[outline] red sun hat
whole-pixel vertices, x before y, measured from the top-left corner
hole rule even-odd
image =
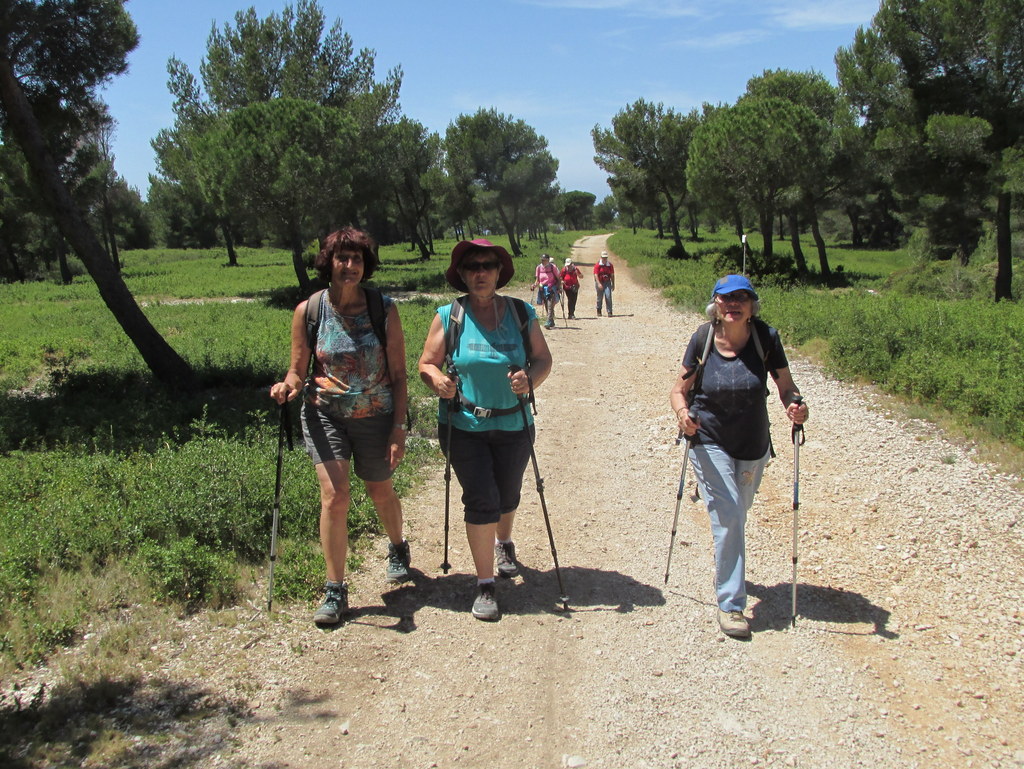
[[[484,238],[458,242],[452,252],[450,265],[445,272],[446,281],[458,291],[468,292],[468,287],[463,280],[458,271],[462,260],[466,253],[472,250],[486,250],[494,252],[499,258],[501,264],[496,287],[500,289],[507,284],[514,274],[514,268],[511,256],[505,248],[494,244]]]

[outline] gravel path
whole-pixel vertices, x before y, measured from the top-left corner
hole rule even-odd
[[[753,637],[748,643],[722,637],[714,620],[710,528],[688,480],[668,585],[663,580],[681,461],[667,396],[685,343],[700,318],[680,314],[632,279],[627,266],[616,257],[615,318],[594,318],[592,292],[582,289],[578,320],[547,333],[556,365],[538,395],[538,457],[571,611],[559,612],[558,591],[532,472],[528,469],[515,537],[525,573],[498,586],[503,619],[490,625],[468,615],[474,584],[460,513],[453,516],[450,574],[440,573],[444,481],[437,471],[405,505],[417,580],[395,590],[383,583],[383,542],[353,580],[354,620],[331,632],[317,631],[309,621],[312,607],[291,607],[270,622],[261,615],[228,628],[197,616],[181,632],[192,650],[168,655],[166,671],[215,689],[244,712],[228,735],[191,735],[205,746],[201,765],[263,767],[789,767],[1024,767],[1022,575],[1024,571],[1019,480],[973,460],[970,448],[948,441],[934,426],[888,413],[883,396],[826,378],[818,368],[796,358],[791,369],[812,410],[801,458],[798,623],[790,627],[792,452],[786,420],[773,390],[770,404],[777,458],[769,467],[748,523],[748,571]],[[577,243],[573,255],[587,273],[606,241],[593,236]]]

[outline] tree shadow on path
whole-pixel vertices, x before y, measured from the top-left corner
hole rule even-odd
[[[854,635],[876,635],[888,639],[895,639],[899,634],[887,629],[890,612],[872,602],[860,593],[835,588],[797,583],[797,625],[801,618],[816,621],[837,624],[843,623],[872,625],[873,629],[869,631],[830,629],[829,632],[844,633]],[[792,624],[791,609],[792,586],[789,581],[772,586],[764,586],[748,582],[748,593],[760,600],[752,611],[751,625],[753,630],[780,630]]]

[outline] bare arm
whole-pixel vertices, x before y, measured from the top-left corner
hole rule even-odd
[[[445,357],[444,329],[439,315],[435,315],[425,341],[424,348],[418,363],[419,376],[427,387],[441,398],[450,399],[456,394],[456,381],[441,370]]]
[[[777,377],[775,380],[780,400],[786,409],[787,417],[796,424],[803,424],[808,417],[808,408],[806,403],[796,404],[795,399],[800,393],[792,378],[789,367],[776,370]]]
[[[691,370],[682,365],[670,392],[670,404],[677,418],[679,429],[689,436],[694,435],[699,427],[699,420],[690,420],[688,413],[690,402],[690,394],[694,381],[693,376],[687,377]]]
[[[393,302],[388,311],[386,331],[387,343],[387,363],[392,392],[393,406],[393,423],[388,444],[388,460],[392,471],[405,453],[406,421],[408,406],[408,382],[405,352],[405,340],[397,307]]]
[[[291,329],[291,344],[290,367],[283,380],[273,385],[270,390],[270,397],[280,404],[293,400],[301,390],[305,379],[305,374],[308,370],[311,354],[306,334],[305,317],[307,301],[303,301],[296,308],[293,314]]]

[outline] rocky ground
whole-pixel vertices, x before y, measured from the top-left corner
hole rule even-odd
[[[591,291],[582,290],[578,319],[546,333],[555,358],[553,374],[538,392],[538,458],[569,608],[562,608],[532,470],[528,470],[515,534],[524,574],[499,586],[502,621],[483,624],[468,614],[475,582],[459,514],[453,516],[449,575],[441,574],[444,484],[438,469],[404,505],[417,579],[396,589],[383,582],[383,542],[352,581],[353,618],[335,630],[317,630],[310,621],[313,606],[286,606],[271,619],[256,610],[226,622],[223,613],[190,617],[153,649],[148,691],[125,706],[133,718],[152,710],[154,728],[133,747],[139,766],[391,767],[1024,767],[1024,696],[1020,691],[1024,644],[1022,501],[1018,479],[977,461],[970,447],[948,439],[932,425],[901,416],[870,390],[831,380],[817,367],[794,357],[792,371],[812,410],[801,455],[797,624],[791,625],[793,455],[788,426],[774,392],[770,404],[777,457],[769,467],[747,525],[752,640],[724,638],[715,624],[710,536],[706,516],[687,481],[668,584],[664,576],[681,459],[667,397],[685,341],[701,319],[673,311],[613,256],[617,272],[614,318],[595,318]],[[587,272],[606,243],[604,236],[578,242],[572,256]]]

